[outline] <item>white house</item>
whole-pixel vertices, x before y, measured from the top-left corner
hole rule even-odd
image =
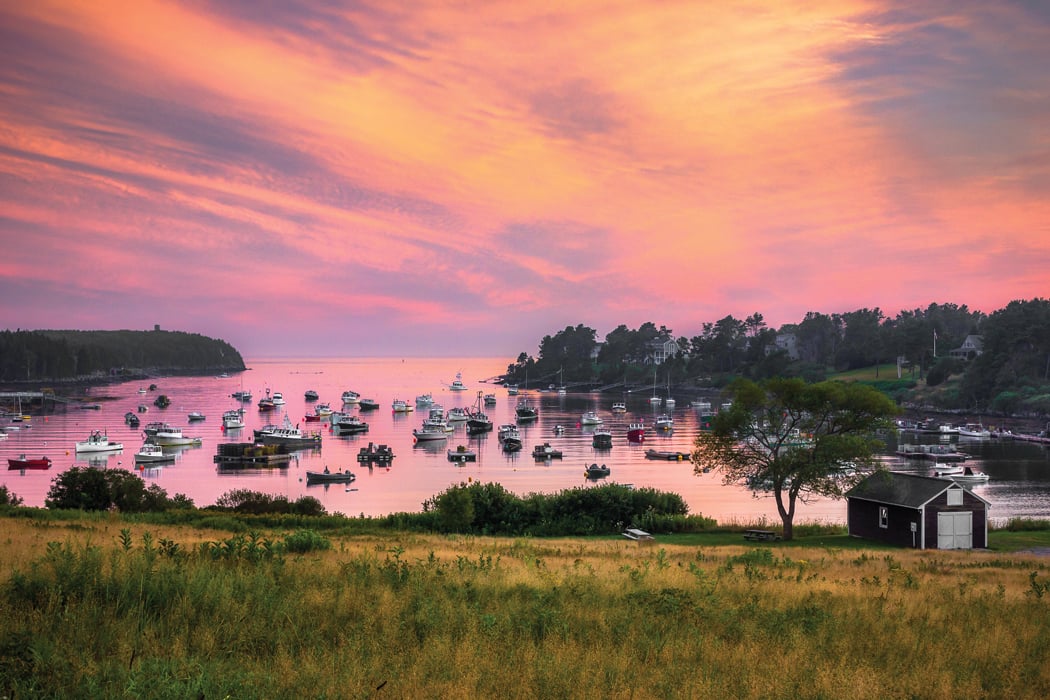
[[[649,364],[659,365],[678,354],[680,349],[676,341],[673,336],[662,336],[654,339],[648,343],[648,353],[645,362]]]
[[[967,336],[960,347],[955,349],[950,350],[949,355],[954,358],[965,360],[969,360],[981,355],[983,352],[983,337],[979,335],[971,335]]]

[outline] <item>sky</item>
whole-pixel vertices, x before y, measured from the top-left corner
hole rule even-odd
[[[604,334],[650,322],[691,338],[708,322],[760,312],[770,327],[799,322],[808,311],[835,313],[878,307],[888,316],[934,303],[954,303],[991,313],[1012,300],[1050,296],[1050,3],[1034,0],[587,1],[562,3],[507,1],[144,0],[71,2],[0,0],[0,329],[179,329],[225,339],[247,357],[328,356],[508,356],[537,352],[541,337],[581,323]]]

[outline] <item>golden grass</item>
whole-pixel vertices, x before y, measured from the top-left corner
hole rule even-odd
[[[123,552],[120,519],[70,526],[7,519],[0,559],[0,677],[9,679],[2,694],[120,694],[134,686],[137,696],[338,697],[664,698],[671,697],[1044,697],[1050,694],[1050,622],[1047,562],[1034,555],[969,552],[862,551],[817,547],[639,545],[626,540],[521,539],[396,533],[338,538],[327,551],[262,561],[214,560],[195,554],[194,544],[230,537],[176,526],[132,526],[134,547]],[[147,532],[152,542],[176,540],[187,554],[173,559],[146,555],[143,545]],[[66,543],[65,554],[44,554],[53,541]],[[94,569],[84,544],[102,550]],[[17,642],[32,648],[32,655],[21,655]]]

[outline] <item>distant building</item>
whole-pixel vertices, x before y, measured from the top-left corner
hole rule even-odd
[[[790,359],[794,361],[800,358],[798,347],[798,339],[796,334],[792,332],[784,332],[782,333],[777,333],[773,346],[767,346],[765,349],[766,355],[770,355],[772,351],[776,349],[784,351]]]
[[[659,365],[678,354],[680,349],[676,341],[673,336],[666,335],[654,339],[648,343],[647,350],[646,364]]]
[[[968,335],[959,348],[950,350],[949,355],[953,358],[969,361],[983,353],[983,336],[977,335]]]

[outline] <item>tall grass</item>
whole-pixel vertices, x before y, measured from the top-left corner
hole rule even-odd
[[[41,546],[34,524],[11,520],[10,546],[0,551],[0,694],[10,697],[100,696],[173,697],[738,697],[1044,697],[1050,693],[1050,572],[1038,557],[981,553],[858,552],[831,548],[640,546],[628,541],[503,539],[406,533],[333,539],[308,530],[280,536],[243,534],[200,540],[198,530],[169,527],[155,532],[107,523]]]

